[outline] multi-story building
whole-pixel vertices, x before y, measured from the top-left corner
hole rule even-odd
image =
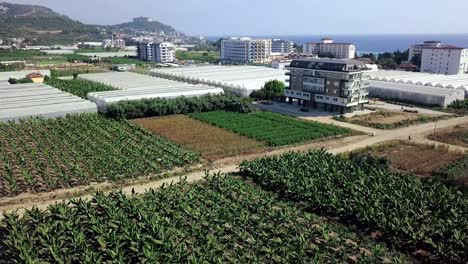
[[[175,58],[175,49],[173,44],[168,42],[163,42],[159,43],[155,42],[140,42],[137,47],[138,55],[139,59],[147,61],[152,61],[160,63],[174,62]]]
[[[125,49],[126,45],[126,44],[125,40],[121,39],[115,39],[113,43],[113,47],[116,48],[121,49]]]
[[[240,38],[232,38],[223,40],[222,39],[221,46],[221,59],[223,62],[234,63],[270,63],[272,59],[271,55],[272,51],[272,39],[262,39]]]
[[[351,43],[336,43],[331,39],[323,39],[319,42],[308,42],[303,45],[303,53],[309,54],[318,55],[322,57],[331,57],[339,59],[351,59],[355,57],[356,50],[356,46]]]
[[[343,114],[363,109],[364,104],[368,103],[368,96],[369,92],[367,78],[363,75],[367,68],[365,63],[356,60],[346,59],[324,59],[315,58],[311,59],[295,59],[288,68],[289,82],[289,86],[285,91],[285,96],[290,103],[297,99],[299,105],[316,108],[321,108],[327,111],[339,112]]]
[[[459,74],[468,73],[468,49],[449,45],[449,46],[428,47],[424,47],[422,50],[421,67],[420,71],[423,72],[437,74],[454,75]]]
[[[294,51],[294,43],[291,41],[283,40],[279,39],[276,39],[272,40],[272,53],[289,54],[293,53]]]
[[[409,48],[409,52],[408,61],[410,62],[412,61],[414,57],[423,55],[422,54],[422,50],[423,48],[432,47],[439,47],[441,46],[441,42],[439,41],[424,41],[424,43],[423,44],[419,44],[413,45]]]

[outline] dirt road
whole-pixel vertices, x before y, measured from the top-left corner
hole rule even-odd
[[[344,153],[367,147],[376,144],[392,140],[407,140],[410,136],[416,143],[430,143],[424,136],[430,134],[436,125],[435,123],[428,123],[392,130],[380,130],[360,127],[355,130],[365,131],[376,136],[367,136],[363,135],[344,138],[332,141],[315,142],[310,144],[279,149],[264,153],[221,160],[215,163],[210,167],[209,172],[214,173],[218,172],[225,173],[236,172],[239,164],[244,160],[249,160],[265,156],[278,155],[290,151],[305,151],[316,148],[324,148],[334,154]],[[67,194],[67,198],[54,196],[54,193],[30,195],[28,199],[24,199],[16,203],[8,203],[3,205],[0,199],[0,213],[10,212],[16,210],[20,213],[35,206],[41,209],[46,209],[49,205],[72,198],[90,199],[92,197],[89,193],[93,193],[100,188],[94,188],[85,193],[86,187],[80,187],[81,192]],[[181,178],[179,176],[151,182],[142,183],[121,187],[122,191],[127,194],[131,194],[133,191],[137,193],[142,193],[149,189],[155,189],[160,187],[164,184],[178,183]],[[466,116],[437,122],[437,129],[450,128],[468,122],[468,116]],[[188,182],[193,182],[202,180],[205,175],[206,171],[197,171],[184,176]],[[350,125],[357,126],[347,123],[339,122],[333,120],[334,125],[351,128]],[[111,192],[111,188],[104,191]]]

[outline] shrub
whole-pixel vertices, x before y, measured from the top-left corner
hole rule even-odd
[[[250,99],[238,97],[233,95],[207,95],[200,97],[179,97],[172,99],[157,98],[128,101],[122,101],[108,106],[106,116],[119,119],[129,119],[138,118],[179,114],[185,114],[197,112],[203,112],[223,110],[226,111],[244,113],[249,113],[253,111]]]

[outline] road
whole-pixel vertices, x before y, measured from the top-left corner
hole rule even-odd
[[[468,116],[445,120],[439,121],[437,123],[429,123],[391,130],[382,130],[366,128],[343,122],[339,122],[329,118],[320,117],[320,122],[331,123],[338,126],[351,128],[375,136],[356,136],[329,142],[324,142],[279,149],[271,152],[229,159],[219,163],[209,170],[210,173],[226,173],[237,172],[239,163],[245,160],[249,160],[265,156],[278,155],[290,151],[305,151],[316,148],[324,147],[330,152],[334,154],[344,153],[392,140],[407,140],[410,136],[415,143],[434,144],[424,136],[431,133],[437,124],[437,129],[441,129],[453,127],[464,123],[468,123]],[[0,213],[10,212],[16,210],[21,214],[26,209],[30,209],[35,206],[41,209],[45,209],[50,205],[66,200],[71,199],[48,193],[46,194],[29,195],[28,199],[15,203],[0,203]],[[178,183],[182,178],[179,176],[145,183],[139,183],[132,185],[121,187],[123,192],[130,195],[134,192],[138,193],[142,193],[149,189],[155,189],[160,187],[164,184]],[[79,192],[74,193],[68,192],[66,197],[89,199],[93,197],[88,193],[97,191],[95,189],[89,190],[89,186],[79,187],[80,190],[88,190],[87,193]],[[183,176],[189,182],[195,182],[203,179],[207,171],[197,171]],[[453,149],[467,152],[466,148],[448,145]],[[317,120],[317,117],[302,117],[306,120]],[[109,188],[104,192],[110,192],[115,188]],[[436,142],[436,144],[447,145],[445,144]],[[108,187],[112,185],[107,184]]]

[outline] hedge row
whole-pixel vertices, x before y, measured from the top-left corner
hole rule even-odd
[[[124,119],[142,118],[147,117],[162,116],[178,114],[185,114],[197,112],[220,111],[220,110],[234,112],[245,113],[249,113],[253,111],[253,107],[250,100],[251,99],[238,97],[233,95],[208,95],[200,97],[180,97],[173,99],[153,98],[155,99],[145,99],[133,101],[123,101],[109,105],[106,112],[106,116],[111,118]]]

